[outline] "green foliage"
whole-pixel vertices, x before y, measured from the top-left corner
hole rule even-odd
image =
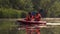
[[[30,11],[34,9],[33,8],[32,9],[33,5],[31,2],[31,0],[0,0],[0,7],[11,8],[22,10]]]
[[[18,11],[21,10],[26,12],[33,11],[33,10],[40,11],[43,15],[47,15],[43,17],[60,17],[60,10],[59,9],[60,9],[60,0],[0,0],[0,14],[1,16],[0,17],[3,17],[4,18],[4,17],[7,17],[8,18],[11,17],[11,16],[14,17],[15,16],[17,18],[17,15],[19,18],[20,16],[18,16],[18,15],[20,15],[21,13],[18,13],[22,11]],[[43,11],[40,11],[40,9],[43,9]],[[2,13],[5,12],[6,14]],[[12,14],[12,15],[9,15],[9,14]],[[3,7],[4,9],[2,9]],[[5,8],[7,8],[6,10]],[[12,9],[9,9],[12,8]],[[16,11],[16,10],[18,10]],[[4,16],[4,15],[6,15]],[[8,13],[9,13],[9,14]],[[16,14],[16,15],[15,15]],[[9,16],[8,15],[9,15]],[[8,16],[8,17],[7,16]]]
[[[20,16],[22,17],[20,18],[25,18],[27,14],[24,12],[22,12]]]
[[[21,13],[24,12],[24,11],[12,9],[0,8],[0,18],[21,18]],[[26,12],[25,11],[25,13],[26,13]]]
[[[33,5],[31,1],[32,0],[20,0],[20,5],[22,6],[22,10],[23,8],[24,10],[29,11],[33,10]]]
[[[55,1],[53,5],[49,8],[48,12],[48,16],[51,17],[59,17],[60,15],[60,1]]]

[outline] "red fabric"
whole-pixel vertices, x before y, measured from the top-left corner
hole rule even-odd
[[[34,20],[34,16],[29,17],[31,16],[27,16],[26,19],[26,21],[31,21],[33,18]]]
[[[38,13],[35,17],[36,22],[37,21],[40,21],[41,19],[41,14]]]
[[[40,30],[38,29],[36,29],[37,34],[40,34]]]

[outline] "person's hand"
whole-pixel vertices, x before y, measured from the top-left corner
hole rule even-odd
[[[30,20],[32,21],[36,20],[34,19]]]

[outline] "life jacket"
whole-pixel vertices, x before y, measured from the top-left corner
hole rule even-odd
[[[36,14],[35,19],[35,21],[40,21],[41,19],[41,14],[37,13],[39,14]]]
[[[35,18],[34,17],[33,15],[29,15],[26,17],[26,21],[30,21]]]

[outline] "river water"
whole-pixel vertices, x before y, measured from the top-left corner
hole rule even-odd
[[[16,28],[18,27],[14,25],[16,25],[16,20],[18,19],[0,19],[0,34],[26,34],[26,31],[24,30],[20,30],[20,31]],[[41,34],[60,34],[60,26],[58,26],[56,27],[45,28],[41,28],[40,30]]]

